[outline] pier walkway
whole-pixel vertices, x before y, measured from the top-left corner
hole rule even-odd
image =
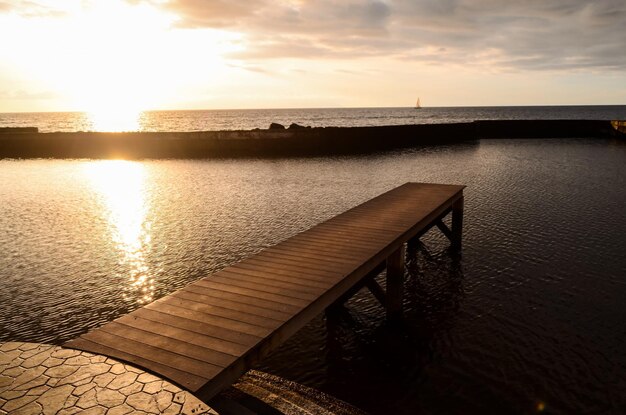
[[[207,277],[65,344],[64,346],[105,355],[131,363],[160,375],[206,401],[231,384],[264,356],[326,309],[346,300],[357,290],[366,286],[385,307],[389,316],[393,317],[401,313],[404,269],[404,244],[436,226],[451,240],[453,248],[460,249],[462,236],[463,201],[463,186],[435,184],[407,183],[294,236],[257,254]],[[386,291],[373,278],[386,268]],[[452,212],[451,229],[441,220]]]

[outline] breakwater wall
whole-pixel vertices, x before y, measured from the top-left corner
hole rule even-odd
[[[503,121],[478,121],[466,123],[360,127],[280,128],[264,130],[191,132],[135,132],[113,133],[92,132],[38,133],[32,130],[0,132],[0,157],[8,158],[189,158],[313,156],[351,154],[363,154],[412,147],[449,144],[488,138],[556,138],[625,136],[611,121],[576,120],[507,120]]]

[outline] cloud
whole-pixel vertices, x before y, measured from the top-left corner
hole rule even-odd
[[[17,1],[0,1],[0,13],[15,13],[23,17],[29,18],[38,17],[60,17],[65,16],[65,12],[60,8],[51,5],[44,2],[21,0]]]
[[[216,28],[240,32],[247,41],[247,49],[231,56],[238,59],[312,58],[349,58],[369,56],[391,57],[434,64],[456,63],[471,65],[487,64],[493,67],[528,70],[580,69],[585,70],[626,70],[626,3],[622,0],[521,0],[514,2],[495,0],[350,0],[343,1],[319,0],[248,1],[238,0],[171,0],[164,4],[160,0],[158,4],[179,16],[178,26],[188,28]]]

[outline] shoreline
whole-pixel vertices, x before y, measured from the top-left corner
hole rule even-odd
[[[140,159],[179,158],[192,159],[204,158],[295,157],[368,154],[422,146],[443,145],[476,141],[480,139],[511,138],[626,138],[626,121],[578,120],[490,120],[464,123],[352,127],[307,127],[259,129],[194,132],[67,132],[39,133],[35,127],[23,128],[0,128],[0,158],[87,158],[100,159],[117,158]]]

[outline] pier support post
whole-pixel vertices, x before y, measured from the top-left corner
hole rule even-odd
[[[405,254],[404,245],[402,245],[388,257],[386,261],[387,270],[386,271],[386,301],[385,303],[388,319],[394,319],[400,317],[402,313],[403,281],[404,280],[405,260]]]
[[[456,250],[460,250],[462,246],[462,237],[463,219],[464,199],[462,195],[452,206],[452,217],[451,244],[452,248]]]

